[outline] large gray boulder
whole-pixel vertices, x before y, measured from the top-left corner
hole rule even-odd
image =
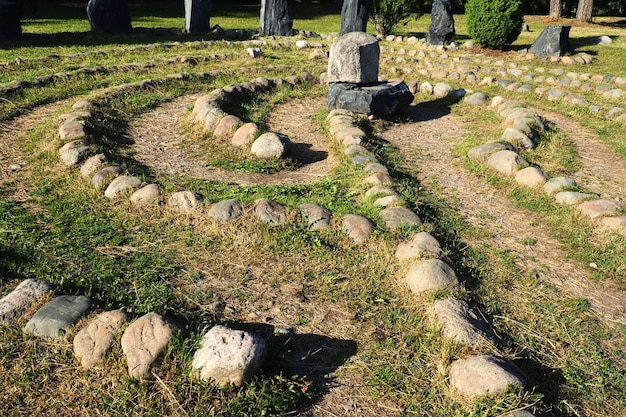
[[[341,15],[341,35],[352,32],[365,32],[368,20],[369,12],[369,0],[345,0],[343,3]]]
[[[210,22],[211,0],[184,0],[185,12],[185,29],[188,33],[195,34],[207,34],[210,30]]]
[[[428,40],[429,43],[435,45],[448,45],[455,41],[455,32],[454,21],[452,11],[452,5],[450,0],[435,0],[432,5],[431,24],[429,27]]]
[[[573,53],[573,49],[570,44],[569,37],[571,26],[546,26],[535,42],[530,47],[529,52],[543,57],[568,55]]]
[[[91,28],[94,31],[110,33],[120,33],[132,31],[132,27],[131,20],[126,0],[89,0],[87,7],[87,13]]]
[[[378,76],[380,52],[378,41],[375,36],[362,32],[352,32],[344,35],[337,41],[331,45],[327,75],[327,81],[329,84],[338,82],[347,83],[356,83],[360,84],[373,83],[378,81]]]
[[[328,109],[342,109],[352,111],[356,113],[371,114],[382,117],[403,113],[410,105],[414,98],[407,85],[402,81],[395,81],[393,82],[384,82],[366,86],[362,86],[352,83],[336,83],[329,85],[328,100]]]
[[[288,4],[287,0],[261,0],[260,23],[260,36],[289,36],[293,34],[293,21],[290,17],[288,10]]]

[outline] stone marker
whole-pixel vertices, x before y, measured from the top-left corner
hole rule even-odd
[[[439,241],[427,232],[421,232],[414,235],[411,241],[399,244],[396,250],[395,255],[397,259],[402,260],[408,259],[419,256],[424,256],[440,257],[442,254],[442,250]]]
[[[355,243],[360,244],[367,242],[371,233],[374,231],[375,227],[374,223],[370,220],[362,216],[351,214],[345,214],[342,223],[342,228]]]
[[[208,212],[208,216],[219,222],[224,222],[232,220],[241,216],[243,212],[243,208],[240,201],[237,199],[228,199],[216,203],[212,205]]]
[[[232,329],[218,325],[209,330],[203,337],[200,343],[200,349],[194,353],[192,364],[194,373],[204,380],[211,380],[221,387],[226,387],[230,385],[240,386],[257,372],[266,357],[266,343],[264,339],[254,333]]]
[[[445,337],[451,339],[460,344],[476,347],[494,345],[497,343],[497,338],[489,325],[477,309],[470,307],[467,302],[453,298],[449,298],[444,300],[436,300],[433,304],[433,309],[435,317],[443,329],[443,333]]]
[[[333,83],[329,85],[328,101],[327,105],[329,110],[336,109],[343,109],[364,114],[371,114],[382,117],[403,113],[410,105],[414,98],[407,85],[402,81],[394,81],[392,82],[385,82],[364,86],[354,83]]]
[[[120,310],[103,312],[95,318],[85,327],[78,332],[74,338],[73,344],[75,356],[81,361],[81,365],[86,368],[90,368],[96,366],[102,362],[105,353],[110,350],[114,343],[116,334],[127,320],[127,314]]]
[[[201,34],[207,34],[210,30],[210,22],[211,0],[184,0],[185,14],[185,29],[187,33],[203,35]]]
[[[370,0],[344,0],[343,2],[341,14],[341,27],[340,34],[343,35],[350,32],[366,32],[366,28],[369,15],[369,4]]]
[[[20,12],[18,3],[5,1],[0,1],[0,40],[16,40],[22,36],[22,29],[20,19]]]
[[[286,209],[282,205],[275,201],[264,198],[262,198],[255,201],[253,209],[254,214],[257,219],[272,226],[284,225],[286,222]]]
[[[63,295],[53,299],[40,308],[24,327],[24,332],[37,336],[42,337],[62,339],[73,324],[90,311],[93,306],[93,302],[90,298],[83,296],[77,296]]]
[[[448,288],[455,289],[459,287],[459,282],[454,271],[444,262],[438,259],[428,259],[413,263],[404,278],[404,281],[412,293],[419,294],[425,291],[433,291]]]
[[[431,25],[429,26],[428,41],[430,44],[437,45],[448,45],[455,41],[455,32],[454,21],[452,11],[452,5],[450,0],[434,0],[432,4]]]
[[[110,33],[119,33],[132,31],[131,20],[126,0],[89,0],[87,6],[87,13],[91,28],[94,31]]]
[[[381,219],[385,222],[386,227],[391,230],[395,230],[401,226],[418,226],[422,224],[421,220],[414,212],[409,209],[402,207],[392,207],[381,210],[380,215]]]
[[[574,51],[570,44],[569,37],[571,26],[547,26],[531,46],[529,52],[539,56],[548,57],[556,56],[555,57],[572,54]]]
[[[173,193],[168,201],[169,206],[176,211],[187,214],[190,214],[198,210],[201,204],[201,199],[199,195],[190,191],[178,191],[180,192]]]
[[[17,321],[31,306],[44,296],[49,293],[54,289],[54,285],[46,282],[33,279],[26,279],[19,284],[15,289],[0,300],[0,325],[10,325]]]
[[[109,184],[104,193],[107,198],[112,199],[119,197],[127,193],[129,193],[136,188],[140,186],[142,182],[140,178],[133,176],[128,176],[124,175],[116,178]]]
[[[141,317],[128,326],[121,339],[121,344],[122,350],[127,358],[128,370],[131,377],[137,379],[141,378],[147,374],[152,363],[156,360],[158,356],[166,347],[170,341],[173,334],[174,328],[173,324],[165,317],[153,312],[151,312]]]
[[[344,35],[337,41],[331,45],[327,74],[327,81],[329,84],[338,82],[364,84],[378,82],[378,76],[380,49],[378,41],[375,36],[362,32],[352,32]]]
[[[449,374],[450,376],[451,385],[463,395],[471,399],[487,394],[490,395],[497,395],[503,392],[511,385],[523,388],[526,384],[526,380],[515,366],[501,358],[485,355],[456,361],[451,365]]]
[[[332,215],[330,211],[323,207],[313,204],[304,203],[298,206],[299,209],[306,218],[307,222],[309,226],[310,230],[325,230],[330,228],[330,220]]]
[[[290,17],[288,9],[288,4],[287,0],[261,0],[260,23],[260,36],[289,36],[293,34],[293,21]]]

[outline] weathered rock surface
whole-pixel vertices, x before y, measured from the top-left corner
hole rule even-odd
[[[380,49],[378,42],[375,36],[362,32],[352,32],[344,35],[337,41],[331,45],[327,74],[327,81],[329,84],[334,83],[352,83],[361,84],[374,83],[378,81]]]
[[[129,198],[130,202],[138,206],[142,206],[157,202],[160,200],[162,192],[162,187],[157,184],[149,184],[135,191]]]
[[[272,226],[284,225],[286,222],[286,210],[284,206],[273,200],[263,198],[255,201],[253,209],[254,214],[257,219]]]
[[[568,188],[574,188],[577,186],[576,182],[572,179],[565,177],[557,177],[549,179],[544,185],[543,190],[547,195],[552,196],[559,192]]]
[[[237,129],[233,136],[231,140],[231,145],[238,147],[248,147],[253,141],[259,129],[255,123],[250,122],[243,125]]]
[[[497,339],[491,327],[477,309],[470,307],[467,302],[453,298],[449,298],[444,300],[434,300],[433,307],[434,314],[440,326],[442,327],[444,336],[461,344],[475,347],[493,345],[497,344]]]
[[[213,132],[214,136],[218,138],[232,137],[237,130],[243,124],[239,117],[232,115],[226,115],[220,119],[215,128]]]
[[[140,186],[142,182],[140,178],[133,176],[128,176],[124,175],[116,178],[109,184],[104,193],[107,198],[112,199],[119,197],[125,194],[130,192]]]
[[[403,113],[410,105],[414,98],[407,85],[402,81],[396,81],[392,82],[383,82],[365,86],[352,83],[334,83],[329,86],[328,101],[327,105],[329,109],[345,109],[356,113],[371,114],[382,117]]]
[[[341,14],[341,27],[340,34],[344,35],[351,32],[366,32],[366,28],[369,15],[369,0],[344,0],[343,2]]]
[[[168,345],[173,335],[175,327],[167,318],[156,313],[152,312],[141,317],[129,325],[125,331],[121,339],[121,345],[123,353],[127,356],[128,371],[130,376],[135,379],[139,379],[145,376],[148,372],[150,367],[160,354]]]
[[[63,295],[53,299],[40,308],[24,327],[25,332],[39,337],[54,338],[60,339],[64,337],[66,333],[78,320],[89,312],[93,306],[93,302],[90,298],[83,296],[77,296]]]
[[[572,26],[547,26],[531,46],[529,52],[543,57],[560,56],[571,54],[574,52],[569,40],[569,33]]]
[[[438,257],[442,255],[442,250],[439,241],[427,232],[421,232],[414,235],[412,239],[408,242],[404,242],[399,244],[396,250],[395,255],[397,259],[402,260],[413,258],[413,257],[424,256]]]
[[[448,0],[434,0],[432,4],[431,17],[431,25],[429,26],[428,41],[430,44],[437,45],[448,45],[455,41],[455,32],[454,21],[452,11],[452,3]]]
[[[528,162],[514,151],[505,150],[494,153],[490,156],[487,161],[488,166],[506,176],[514,176],[517,171],[528,166]]]
[[[187,33],[203,35],[208,33],[210,30],[210,22],[211,0],[184,0],[185,16],[185,29]]]
[[[287,136],[280,134],[271,132],[267,132],[257,138],[252,145],[251,149],[251,153],[259,158],[270,159],[281,159],[287,152],[291,142]]]
[[[113,345],[116,339],[116,335],[120,330],[123,324],[127,321],[128,317],[126,313],[120,310],[103,312],[96,317],[85,327],[78,332],[74,338],[73,344],[75,356],[80,360],[82,366],[86,368],[90,368],[101,364],[105,353],[109,351]]]
[[[526,380],[515,366],[501,358],[485,355],[456,361],[451,365],[449,374],[452,386],[463,395],[471,399],[487,394],[492,395],[497,395],[503,392],[511,385],[523,388],[526,384]]]
[[[309,226],[310,230],[325,230],[330,228],[330,222],[332,214],[329,210],[323,207],[313,204],[304,203],[298,206],[299,209],[306,218],[306,220]]]
[[[122,174],[123,170],[120,166],[111,166],[100,169],[92,178],[91,180],[93,187],[99,190],[106,188],[112,180]]]
[[[487,94],[480,92],[476,92],[465,97],[463,101],[471,105],[476,106],[480,106],[487,105],[489,101],[489,97]]]
[[[0,300],[0,326],[5,325],[10,325],[14,323],[35,303],[47,294],[54,290],[54,285],[46,282],[33,279],[26,279],[19,284],[15,289]]]
[[[240,386],[257,372],[266,357],[266,343],[264,339],[254,333],[231,329],[224,326],[215,326],[204,335],[200,343],[200,349],[195,352],[192,363],[194,373],[204,380],[212,380],[218,385],[224,387],[231,385]]]
[[[289,36],[293,34],[292,29],[293,25],[293,21],[290,17],[288,9],[288,0],[261,0],[260,25],[260,36]]]
[[[83,161],[88,157],[90,149],[87,141],[82,139],[70,142],[66,144],[59,149],[59,153],[62,161],[68,166],[73,166],[77,165]]]
[[[172,194],[168,201],[168,205],[173,209],[181,213],[190,214],[194,212],[200,208],[201,203],[201,199],[199,195],[193,192],[189,191],[180,191]]]
[[[88,177],[98,171],[103,165],[107,163],[107,157],[103,154],[97,154],[87,159],[83,164],[80,169],[81,176],[84,178]]]
[[[375,173],[363,179],[363,183],[367,184],[388,185],[393,184],[394,182],[390,175],[389,175],[385,173]]]
[[[558,193],[554,197],[556,202],[560,204],[575,205],[584,201],[594,199],[597,197],[592,194],[583,193],[579,192],[567,191],[563,191]]]
[[[495,153],[500,151],[507,150],[511,151],[515,148],[508,143],[494,142],[489,142],[482,145],[477,146],[473,148],[468,151],[468,157],[474,161],[481,163],[486,162],[491,155]]]
[[[620,210],[621,206],[617,203],[615,201],[603,199],[597,199],[599,200],[586,201],[577,206],[577,210],[581,212],[584,215],[592,219],[595,219],[604,216],[610,216],[614,214]]]
[[[515,174],[515,179],[518,184],[533,188],[541,187],[546,183],[547,179],[546,175],[537,167],[528,167],[523,169],[522,169]]]
[[[128,32],[132,31],[132,27],[131,20],[127,4],[125,0],[89,0],[87,6],[87,14],[92,30],[101,32],[112,33]]]
[[[352,214],[347,214],[343,216],[342,224],[342,228],[355,243],[360,244],[367,242],[371,233],[375,230],[375,226],[373,222],[365,217]]]
[[[385,222],[386,227],[389,229],[394,230],[402,226],[418,226],[422,224],[421,219],[414,212],[409,209],[402,207],[392,207],[381,210],[380,215],[381,219]]]
[[[243,208],[240,201],[237,199],[229,199],[220,201],[212,205],[208,212],[208,216],[219,222],[226,222],[234,219],[240,217],[243,213]]]
[[[428,259],[413,263],[404,278],[405,283],[412,293],[420,294],[425,291],[433,291],[448,288],[453,289],[458,288],[459,282],[454,271],[444,262],[438,259]]]

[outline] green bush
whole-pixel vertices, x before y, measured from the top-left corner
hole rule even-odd
[[[411,18],[418,18],[421,14],[421,7],[425,1],[422,0],[372,0],[369,16],[369,20],[374,24],[376,31],[380,34],[385,36],[391,33],[392,29],[399,24],[405,24]]]
[[[476,42],[485,47],[501,49],[504,45],[509,45],[515,41],[521,32],[524,16],[523,3],[519,0],[468,0],[465,6],[466,21],[469,34]]]

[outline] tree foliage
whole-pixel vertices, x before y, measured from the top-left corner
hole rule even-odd
[[[468,32],[473,39],[482,46],[499,49],[514,42],[521,32],[524,16],[524,12],[521,0],[468,0],[465,6]]]
[[[422,13],[422,7],[424,2],[421,0],[372,0],[369,19],[374,25],[376,30],[379,34],[386,35],[390,34],[395,26],[406,23],[409,19],[419,17]]]

